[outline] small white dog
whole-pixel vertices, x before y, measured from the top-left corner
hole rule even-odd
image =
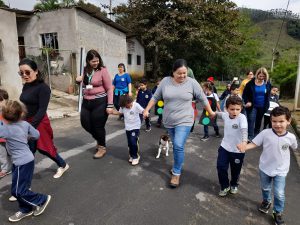
[[[158,153],[156,157],[157,158],[159,158],[162,150],[165,150],[166,152],[166,156],[170,155],[168,154],[170,146],[170,139],[168,135],[164,134],[163,135],[162,134],[160,138],[159,145]]]

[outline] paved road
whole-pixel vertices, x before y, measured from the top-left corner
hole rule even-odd
[[[72,168],[60,179],[56,180],[52,178],[57,166],[37,153],[36,168],[32,187],[34,191],[51,194],[53,198],[44,214],[38,217],[27,218],[19,222],[20,225],[110,225],[183,225],[204,224],[219,225],[223,224],[238,225],[251,224],[268,225],[273,223],[270,215],[263,215],[256,210],[257,205],[261,200],[257,167],[260,150],[254,150],[247,153],[240,181],[240,191],[236,196],[231,195],[225,198],[218,197],[219,188],[216,170],[216,163],[217,149],[222,139],[212,138],[206,142],[201,142],[200,138],[203,134],[202,127],[196,126],[195,132],[191,134],[186,147],[186,158],[180,187],[176,189],[168,189],[168,182],[170,178],[169,172],[172,162],[172,154],[168,157],[163,156],[159,159],[154,159],[157,151],[158,136],[165,131],[154,127],[150,133],[142,131],[140,139],[142,156],[140,165],[133,167],[127,162],[128,156],[127,144],[122,122],[117,121],[115,117],[110,118],[108,128],[108,153],[103,159],[97,160],[92,159],[95,148],[95,142],[81,129],[78,116],[53,121],[53,126],[55,133],[55,141],[60,151]],[[287,179],[287,199],[285,215],[287,224],[292,225],[299,224],[300,217],[299,210],[300,182],[299,169],[293,155],[291,161],[291,170]],[[6,177],[0,181],[0,225],[10,224],[6,218],[17,210],[17,203],[12,203],[8,201],[11,177]]]

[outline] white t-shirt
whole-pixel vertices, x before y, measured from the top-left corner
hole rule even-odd
[[[211,97],[216,99],[217,103],[218,102],[220,101],[218,95],[215,93],[213,93],[210,95],[206,97]]]
[[[221,118],[223,119],[224,123],[224,136],[221,143],[221,146],[229,152],[240,153],[241,153],[237,148],[237,144],[240,144],[242,141],[242,136],[241,129],[248,129],[248,125],[247,120],[244,114],[240,113],[236,118],[232,119],[229,116],[228,112],[217,112],[217,115],[222,117]]]
[[[139,114],[142,114],[144,109],[144,108],[141,107],[139,103],[135,102],[133,102],[133,104],[132,108],[129,109],[125,107],[119,109],[119,112],[124,114],[125,131],[126,130],[140,129],[141,125],[141,122]]]
[[[263,145],[263,151],[260,157],[259,169],[269,176],[286,176],[289,170],[290,162],[290,154],[289,147],[296,149],[297,147],[297,141],[295,135],[289,132],[288,131],[285,135],[279,136],[270,128],[264,130],[255,137],[252,142],[256,145],[259,146]]]

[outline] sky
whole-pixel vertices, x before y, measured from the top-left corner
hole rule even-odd
[[[246,7],[250,8],[268,10],[272,9],[281,8],[286,9],[287,4],[289,0],[231,0],[236,3],[238,7]],[[4,0],[4,2],[12,8],[16,8],[26,10],[32,10],[34,5],[37,1],[35,0]],[[287,8],[295,13],[300,13],[300,0],[290,0],[289,8]],[[105,4],[109,4],[109,0],[86,0],[89,2],[94,4],[100,7],[100,3]],[[113,5],[113,6],[117,5],[121,3],[125,3],[128,1],[126,0],[111,0]]]

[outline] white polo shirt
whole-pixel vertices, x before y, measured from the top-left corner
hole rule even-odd
[[[290,162],[290,155],[289,146],[293,149],[297,149],[297,141],[295,135],[289,132],[288,131],[285,135],[279,136],[271,128],[264,130],[255,137],[252,142],[256,145],[259,146],[263,145],[263,150],[261,156],[260,155],[259,169],[269,176],[273,177],[276,176],[286,176],[289,170]]]
[[[228,112],[217,112],[217,115],[223,119],[224,121],[224,136],[221,143],[221,146],[225,149],[230,152],[238,153],[242,153],[237,149],[237,144],[240,144],[242,141],[242,136],[241,129],[248,129],[248,125],[247,120],[244,114],[240,113],[236,118],[232,119],[229,116]]]
[[[144,109],[144,108],[141,107],[139,103],[135,102],[133,102],[133,104],[132,108],[129,109],[125,107],[119,109],[119,112],[124,114],[125,131],[126,130],[130,131],[128,130],[140,129],[141,125],[141,122],[139,114],[142,114]]]

